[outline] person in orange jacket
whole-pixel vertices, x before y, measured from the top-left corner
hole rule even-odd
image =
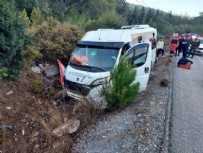
[[[179,40],[177,36],[174,36],[170,39],[169,44],[170,48],[169,46],[170,50],[170,55],[173,56],[175,52],[177,47],[178,47],[179,43]]]

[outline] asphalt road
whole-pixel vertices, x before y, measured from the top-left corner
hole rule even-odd
[[[172,113],[171,117],[170,138],[170,144],[169,153],[203,153],[203,56],[196,56],[191,60],[195,63],[192,65],[190,70],[179,68],[175,65],[173,76],[172,99]],[[179,57],[175,57],[177,64]]]

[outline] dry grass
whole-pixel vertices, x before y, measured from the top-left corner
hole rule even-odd
[[[21,77],[19,81],[13,82],[5,81],[0,84],[0,124],[8,125],[12,126],[12,130],[4,130],[0,129],[0,150],[3,150],[5,152],[40,152],[49,153],[70,152],[70,146],[73,140],[75,134],[71,135],[66,134],[63,136],[58,138],[52,135],[52,130],[66,122],[70,118],[74,117],[80,120],[81,122],[80,130],[92,122],[97,118],[98,111],[91,105],[86,101],[82,102],[76,101],[71,101],[68,99],[62,99],[58,107],[54,106],[52,103],[54,94],[59,92],[59,90],[54,89],[52,85],[53,80],[48,80],[42,76],[36,75],[31,72],[28,69]],[[42,87],[40,84],[40,88],[37,93],[34,93],[33,87],[31,82],[33,82],[36,80],[42,83]],[[13,93],[7,97],[6,93],[12,89]],[[9,106],[12,109],[8,109]],[[52,90],[45,90],[50,89]]]

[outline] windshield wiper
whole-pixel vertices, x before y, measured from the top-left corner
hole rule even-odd
[[[91,69],[95,69],[101,71],[106,71],[104,69],[97,67],[91,66],[87,66],[91,68]]]
[[[93,66],[87,65],[79,65],[71,63],[71,65],[79,68],[87,68],[92,70],[93,71],[100,71],[104,72],[105,70],[101,68]]]
[[[92,66],[88,65],[83,65],[83,67],[85,67],[89,68],[93,70],[105,71],[105,70],[99,67]]]

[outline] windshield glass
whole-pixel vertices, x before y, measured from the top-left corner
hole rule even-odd
[[[106,71],[110,71],[111,69],[114,65],[116,61],[119,51],[119,49],[100,48],[94,48],[86,46],[82,47],[77,47],[72,54],[70,61],[70,65],[75,68],[80,69],[85,71],[98,72]]]

